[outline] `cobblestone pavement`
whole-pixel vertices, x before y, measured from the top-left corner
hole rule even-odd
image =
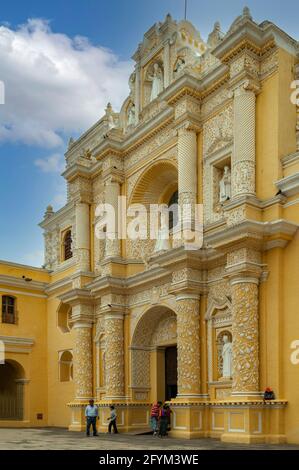
[[[57,428],[27,429],[22,429],[2,428],[0,431],[0,450],[76,450],[80,449],[107,450],[209,450],[213,449],[218,450],[241,450],[245,449],[272,450],[299,450],[299,446],[291,445],[242,445],[221,443],[217,440],[207,439],[187,440],[168,438],[159,439],[150,435],[137,435],[123,434],[113,435],[101,434],[97,437],[87,437],[82,433],[70,432],[65,429]]]

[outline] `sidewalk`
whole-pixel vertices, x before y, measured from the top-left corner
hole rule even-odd
[[[70,432],[66,429],[56,428],[28,429],[20,429],[2,428],[0,431],[0,450],[83,450],[87,449],[102,450],[213,450],[246,450],[250,449],[267,450],[299,450],[299,446],[291,445],[243,445],[222,443],[217,440],[208,439],[192,440],[186,440],[167,438],[161,439],[150,435],[134,436],[126,434],[111,435],[101,434],[97,437],[87,437],[82,433]]]

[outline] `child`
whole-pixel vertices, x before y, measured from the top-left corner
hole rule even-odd
[[[168,422],[168,418],[167,413],[168,415],[167,409],[167,405],[165,404],[160,408],[159,417],[159,437],[163,438],[162,437],[167,435]]]
[[[115,408],[112,404],[110,407],[111,412],[110,413],[110,417],[108,418],[109,422],[108,429],[108,433],[111,434],[112,426],[115,434],[118,433],[117,427],[116,423],[117,415]]]

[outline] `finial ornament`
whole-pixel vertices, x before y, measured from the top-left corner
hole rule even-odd
[[[45,219],[49,217],[54,214],[53,208],[52,205],[48,205],[46,209],[46,211],[44,215],[44,217]]]
[[[247,6],[245,6],[243,10],[243,16],[248,18],[251,19],[252,19],[252,18],[249,7]]]

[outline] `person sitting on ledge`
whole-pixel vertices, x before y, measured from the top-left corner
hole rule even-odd
[[[273,391],[270,387],[267,387],[264,393],[264,397],[263,397],[265,401],[270,400],[275,400],[275,395]]]

